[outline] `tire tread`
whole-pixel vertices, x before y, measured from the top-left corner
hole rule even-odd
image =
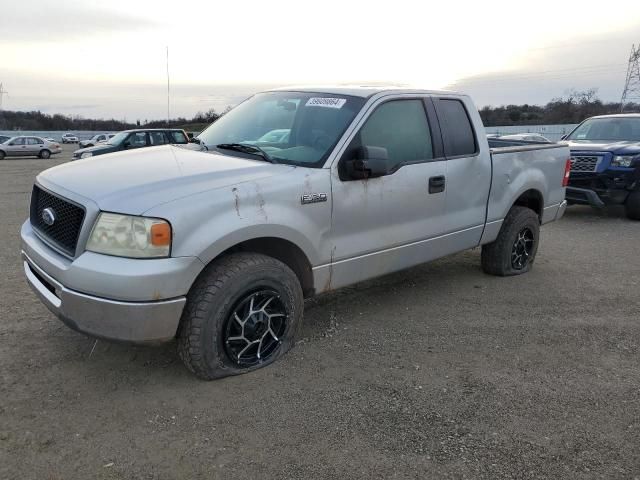
[[[506,276],[521,273],[525,273],[528,269],[521,271],[515,271],[509,266],[505,265],[505,252],[510,256],[511,249],[510,240],[511,232],[517,224],[533,218],[538,222],[538,216],[534,211],[526,207],[516,205],[512,207],[506,216],[499,233],[497,239],[493,242],[482,246],[481,257],[481,265],[484,272],[488,274],[499,276]],[[536,234],[536,242],[539,242],[539,234]],[[529,263],[534,263],[532,259]]]
[[[226,309],[231,300],[230,296],[225,297],[220,293],[225,284],[245,270],[262,266],[276,267],[283,270],[297,280],[294,273],[283,263],[271,257],[262,254],[241,252],[224,256],[208,265],[197,279],[187,295],[187,301],[183,312],[178,335],[178,354],[188,369],[198,377],[204,379],[220,378],[232,374],[242,373],[255,369],[252,367],[231,371],[222,364],[212,370],[211,366],[207,364],[201,345],[201,338],[211,310],[219,301],[222,309]],[[302,294],[298,283],[300,299]],[[281,350],[277,356],[285,353]]]

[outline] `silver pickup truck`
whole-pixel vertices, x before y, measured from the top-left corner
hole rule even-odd
[[[343,87],[272,90],[249,98],[206,129],[191,148],[164,146],[121,152],[57,166],[38,175],[32,193],[30,217],[22,226],[22,256],[27,280],[44,304],[68,326],[94,337],[131,342],[159,342],[177,338],[179,355],[195,375],[208,379],[245,372],[271,363],[293,346],[301,325],[304,298],[482,245],[481,265],[488,274],[507,276],[524,273],[532,267],[538,247],[540,225],[559,219],[565,211],[565,189],[570,167],[568,147],[557,144],[531,145],[522,142],[491,149],[478,113],[468,96],[453,93],[395,88]]]

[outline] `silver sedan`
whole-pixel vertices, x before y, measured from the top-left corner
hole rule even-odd
[[[43,159],[50,158],[51,155],[61,153],[62,149],[59,143],[51,142],[40,137],[28,136],[13,137],[3,143],[0,144],[0,161],[6,157],[31,156],[37,156]]]

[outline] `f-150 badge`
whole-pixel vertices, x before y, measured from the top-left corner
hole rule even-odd
[[[303,205],[306,204],[325,202],[327,201],[327,194],[325,193],[312,193],[308,194],[303,194],[301,197],[301,202]]]

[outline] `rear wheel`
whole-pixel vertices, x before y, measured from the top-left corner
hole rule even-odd
[[[625,212],[628,218],[634,220],[640,220],[640,191],[636,190],[628,195],[627,199],[625,203]]]
[[[539,241],[539,220],[537,214],[531,209],[520,206],[513,206],[507,215],[499,232],[498,237],[495,241],[482,247],[481,260],[482,267],[485,272],[492,275],[505,276],[522,274],[530,270],[535,259]]]
[[[187,367],[200,378],[211,379],[244,373],[268,365],[286,353],[294,344],[301,325],[303,306],[302,290],[297,277],[289,267],[275,259],[261,254],[239,253],[226,256],[208,266],[191,288],[182,317],[178,340],[178,353]]]
[[[39,156],[42,159],[46,159],[50,158],[51,154],[52,153],[48,150],[44,149],[40,151]]]

